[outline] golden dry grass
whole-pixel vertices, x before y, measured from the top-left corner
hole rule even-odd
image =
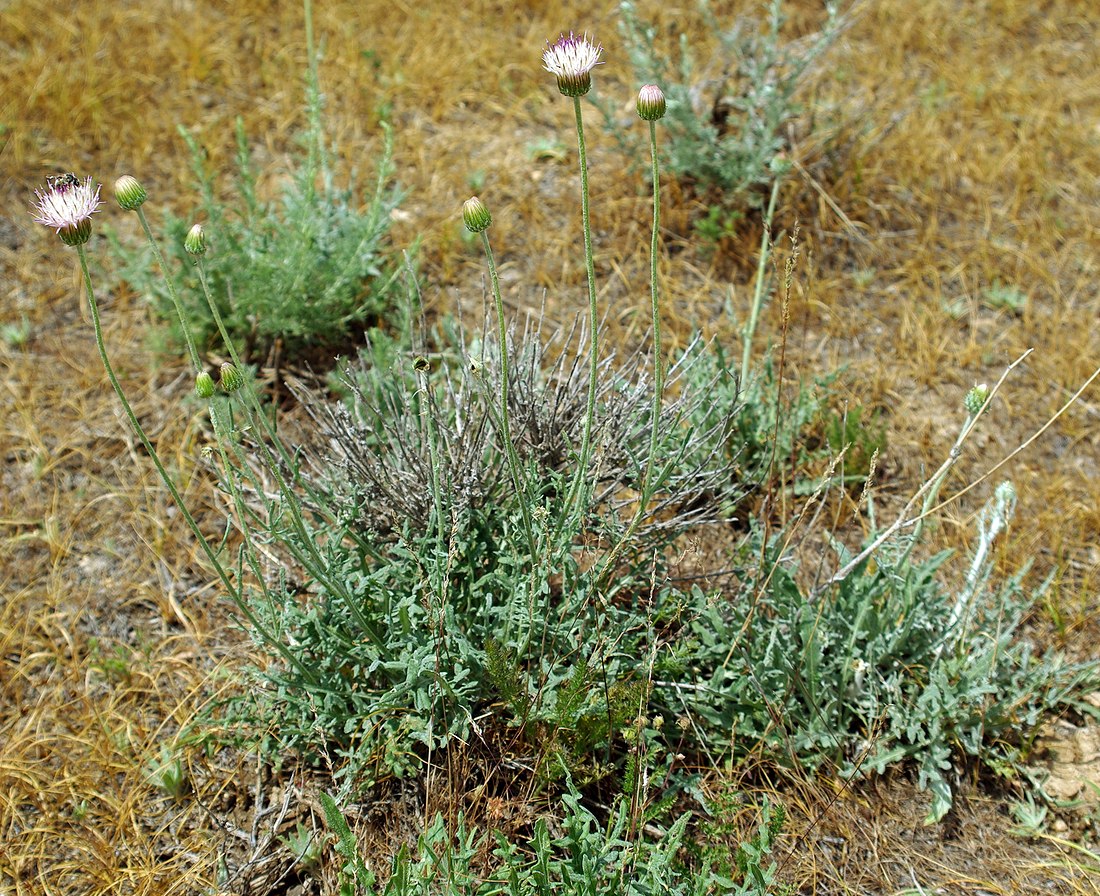
[[[154,0],[140,4],[12,1],[0,24],[3,70],[0,249],[4,291],[0,325],[27,326],[27,341],[0,341],[0,409],[0,894],[160,894],[211,891],[220,854],[254,859],[252,892],[259,893],[268,827],[248,828],[259,813],[246,797],[257,779],[242,756],[189,752],[191,795],[174,801],[149,784],[144,768],[224,683],[212,674],[247,649],[149,463],[131,437],[99,366],[72,256],[29,220],[29,196],[48,174],[71,169],[109,183],[118,173],[137,173],[157,203],[187,211],[189,179],[177,122],[192,127],[223,171],[231,161],[233,120],[242,115],[268,176],[278,179],[302,129],[303,34],[296,4]],[[967,452],[947,491],[975,479],[1042,425],[1100,362],[1098,255],[1100,240],[1100,29],[1093,0],[864,0],[851,27],[817,72],[810,93],[816,128],[796,127],[792,152],[801,170],[783,192],[778,227],[801,226],[805,262],[792,307],[789,377],[846,367],[840,383],[854,401],[885,411],[890,440],[877,488],[884,509],[898,504],[949,449],[963,393],[1033,347]],[[494,215],[494,242],[509,300],[517,309],[546,303],[552,318],[565,320],[584,302],[571,162],[535,162],[527,146],[546,137],[571,142],[569,111],[540,69],[541,42],[564,28],[589,29],[607,48],[599,89],[631,95],[611,1],[579,8],[556,0],[446,4],[338,0],[316,10],[329,136],[346,166],[368,161],[379,146],[375,111],[388,102],[397,134],[397,177],[409,193],[394,227],[399,246],[419,236],[426,298],[433,308],[480,302],[483,267],[459,236],[458,209],[477,173]],[[831,802],[820,792],[780,787],[801,839],[783,874],[810,892],[898,892],[916,881],[953,893],[1100,892],[1100,886],[1052,844],[1012,839],[1003,805],[975,795],[950,831],[919,829],[924,809],[904,782],[892,779]],[[1038,636],[1082,656],[1095,653],[1100,567],[1100,392],[1093,389],[1005,470],[1021,494],[1018,518],[1000,547],[1004,569],[1034,557],[1033,581],[1054,575],[1048,613],[1034,620]],[[203,427],[179,412],[190,382],[184,365],[149,354],[147,313],[138,298],[103,296],[108,343],[144,422],[213,530],[219,518],[212,490],[195,468]],[[604,304],[617,337],[644,333],[647,214],[642,187],[619,176],[624,162],[590,117],[594,221]],[[688,242],[690,201],[669,185],[666,195],[667,241],[679,251],[660,266],[672,340],[717,321],[729,288],[743,313],[760,232],[752,225],[713,255]],[[667,38],[685,28],[703,58],[715,46],[686,2],[637,4]],[[990,481],[947,509],[935,542],[965,549]],[[1018,314],[990,306],[988,290],[1001,283],[1027,296]],[[791,31],[813,27],[815,2],[798,0]],[[420,811],[398,792],[390,832]],[[760,339],[777,338],[777,308],[771,308]]]

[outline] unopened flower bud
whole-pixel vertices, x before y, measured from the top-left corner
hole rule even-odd
[[[194,256],[200,256],[206,253],[206,242],[203,227],[199,224],[194,224],[184,239],[184,248],[190,254]]]
[[[196,376],[195,387],[196,392],[201,398],[206,399],[213,397],[215,390],[215,384],[211,375],[206,371],[202,371]]]
[[[666,102],[665,97],[659,86],[650,84],[642,87],[639,92],[637,103],[637,112],[642,119],[648,121],[655,121],[661,119],[666,113]]]
[[[481,233],[491,225],[491,215],[487,208],[477,196],[469,198],[464,204],[462,212],[464,224],[469,231],[475,233]]]
[[[987,385],[983,383],[975,386],[967,393],[964,399],[964,404],[968,413],[972,416],[976,415],[986,402],[989,396],[989,390]]]
[[[222,389],[227,393],[232,393],[241,387],[243,383],[243,377],[240,371],[230,362],[224,362],[220,368],[220,384]]]
[[[122,210],[136,210],[147,200],[147,193],[137,179],[130,175],[123,175],[116,180],[114,187],[115,198]]]

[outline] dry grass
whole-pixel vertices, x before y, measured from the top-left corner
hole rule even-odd
[[[0,894],[157,894],[202,892],[215,884],[219,854],[251,865],[252,893],[278,892],[262,860],[279,813],[264,816],[250,795],[256,780],[241,756],[190,750],[192,794],[175,801],[149,784],[146,766],[222,685],[211,673],[247,649],[150,465],[130,436],[99,366],[72,258],[26,214],[31,189],[56,171],[140,176],[157,202],[188,209],[186,157],[175,124],[193,127],[223,170],[232,156],[232,119],[243,116],[262,165],[276,177],[302,128],[304,42],[296,5],[244,1],[224,7],[185,0],[48,4],[17,0],[5,5],[0,44],[6,84],[0,157],[1,325],[27,326],[26,342],[0,341],[0,557]],[[1094,0],[868,0],[814,81],[814,135],[793,137],[802,173],[784,189],[779,225],[800,223],[807,259],[792,309],[790,375],[847,367],[841,381],[855,402],[885,411],[890,436],[877,490],[885,507],[908,494],[949,448],[965,389],[989,380],[1026,348],[1036,349],[968,450],[951,489],[979,476],[1045,421],[1100,360],[1098,257],[1100,246],[1100,41]],[[607,46],[599,89],[631,95],[611,1],[584,18],[560,0],[447,4],[338,0],[317,9],[330,136],[348,167],[377,150],[377,105],[391,104],[399,179],[409,192],[396,226],[399,245],[422,238],[421,264],[430,306],[480,302],[483,266],[460,238],[458,209],[477,173],[494,214],[494,242],[510,303],[522,309],[547,300],[550,316],[565,320],[584,302],[571,162],[533,161],[528,144],[548,137],[571,141],[568,109],[539,68],[541,42],[564,28],[588,28]],[[1100,892],[1096,881],[1053,844],[1013,839],[1002,802],[976,794],[949,829],[924,830],[911,786],[894,778],[836,801],[786,785],[779,794],[808,829],[783,874],[811,892],[897,892],[917,881],[953,893]],[[1100,510],[1100,393],[1093,390],[1002,472],[1017,482],[1021,511],[1001,550],[1006,569],[1032,556],[1035,579],[1055,576],[1048,614],[1034,621],[1040,637],[1088,656],[1097,642]],[[182,363],[149,355],[146,311],[133,296],[104,297],[108,341],[144,422],[214,529],[218,520],[211,489],[194,463],[204,431],[180,409],[190,384]],[[589,146],[601,297],[617,339],[644,333],[647,214],[642,187],[623,180],[614,142],[593,126]],[[760,233],[752,226],[713,255],[688,242],[690,199],[669,187],[667,220],[675,255],[661,263],[672,340],[716,319],[729,287],[743,310]],[[935,540],[965,549],[988,483],[947,511]],[[667,30],[688,29],[701,55],[713,46],[686,2],[637,4]],[[996,307],[988,292],[999,283],[1027,296],[1018,313]],[[812,27],[815,3],[801,0],[792,27]],[[764,330],[773,339],[778,322],[773,308]],[[394,811],[393,826],[421,809]]]

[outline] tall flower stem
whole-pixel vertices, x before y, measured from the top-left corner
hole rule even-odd
[[[482,230],[480,234],[489,269],[497,319],[501,375],[499,424],[501,437],[506,447],[512,479],[518,498],[530,552],[533,561],[537,553],[537,547],[528,499],[519,459],[511,435],[510,425],[509,394],[510,373],[505,316],[499,278],[492,249],[486,231]]]
[[[265,465],[275,477],[286,508],[289,512],[292,525],[305,551],[295,551],[296,558],[311,575],[331,592],[340,596],[347,605],[364,633],[376,644],[382,646],[384,640],[373,624],[366,618],[354,597],[348,591],[338,577],[330,575],[326,572],[324,559],[320,556],[314,535],[309,531],[301,513],[300,500],[290,487],[281,471],[280,462],[289,470],[293,470],[293,460],[286,450],[273,425],[261,406],[250,379],[245,377],[242,390],[246,396],[251,418],[261,426],[267,438],[256,439],[264,458]],[[202,259],[198,258],[197,267],[203,292],[219,333],[237,369],[241,371],[245,369],[210,291]],[[267,441],[274,445],[279,457],[273,455]]]
[[[145,215],[141,207],[136,207],[135,211],[145,234],[154,252],[179,321],[187,345],[193,368],[197,372],[203,369],[188,323],[170,273],[165,263],[163,255],[156,240],[153,236]]]
[[[599,353],[598,316],[589,203],[589,186],[585,142],[580,97],[574,95],[573,100],[578,139],[584,248],[589,300],[590,356],[589,387],[579,460],[568,494],[562,517],[563,524],[571,518],[575,509],[579,512],[584,500],[584,490],[581,485],[588,478],[598,381]]]
[[[437,549],[441,551],[445,549],[447,543],[446,526],[446,518],[444,510],[439,458],[440,440],[432,412],[430,389],[428,378],[428,361],[418,359],[415,366],[415,374],[420,395],[419,408],[423,429],[427,433],[428,441],[432,500],[437,529]],[[443,592],[441,580],[436,587],[442,599]]]
[[[664,375],[658,281],[658,254],[660,219],[659,168],[656,139],[656,121],[649,121],[653,194],[653,220],[651,240],[650,274],[654,369],[654,388],[651,422],[651,439],[646,471],[643,479],[642,498],[639,514],[644,512],[655,488],[653,473],[657,451],[660,414],[663,402]]]
[[[265,625],[249,607],[237,586],[233,583],[213,548],[193,517],[140,423],[119,383],[109,359],[105,346],[99,312],[83,246],[79,244],[77,248],[91,312],[97,348],[109,380],[131,424],[149,455],[183,517],[231,598],[257,632],[291,665],[313,684],[318,684],[318,679],[312,670],[298,659]]]
[[[656,140],[656,122],[649,120],[651,152],[651,173],[653,185],[653,219],[651,239],[650,276],[653,343],[653,376],[654,380],[649,451],[636,510],[625,532],[603,561],[603,575],[610,573],[616,559],[638,528],[646,513],[661,476],[655,474],[659,437],[660,414],[663,405],[664,371],[662,352],[661,323],[657,266],[660,221],[659,168]]]

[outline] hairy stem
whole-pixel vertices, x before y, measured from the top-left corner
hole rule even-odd
[[[157,242],[153,236],[141,206],[135,209],[138,218],[155,255],[180,323],[187,345],[193,368],[196,373],[202,370],[202,365],[187,321],[171,275],[165,264],[164,258]]]
[[[238,586],[233,583],[220,560],[192,515],[136,416],[118,381],[106,351],[98,308],[83,246],[77,246],[91,312],[97,348],[109,380],[131,424],[152,460],[160,477],[165,484],[183,517],[231,598],[258,634],[309,681],[314,684],[319,683],[312,670],[298,659],[280,640],[275,637],[252,611],[245,600]]]
[[[339,595],[349,608],[359,625],[372,642],[380,646],[385,642],[382,636],[364,615],[355,598],[351,595],[338,576],[328,575],[326,565],[318,550],[315,536],[308,528],[302,515],[299,496],[292,490],[282,473],[280,462],[290,471],[294,468],[292,459],[278,435],[274,425],[263,410],[249,377],[244,375],[245,368],[210,292],[204,266],[200,257],[197,267],[204,295],[220,335],[243,378],[242,391],[246,397],[252,421],[259,424],[265,436],[256,439],[266,467],[274,476],[285,506],[289,512],[292,524],[303,550],[294,550],[295,559],[302,564],[312,577],[325,586],[331,593]],[[279,454],[277,459],[272,453],[269,440]]]
[[[586,152],[580,98],[573,97],[574,111],[577,129],[581,188],[583,237],[589,301],[590,353],[589,387],[579,460],[563,511],[563,525],[586,503],[584,497],[586,490],[583,485],[588,478],[598,381],[598,318],[589,203],[589,189]]]
[[[506,448],[513,482],[519,502],[532,561],[538,554],[527,494],[518,456],[511,436],[509,402],[509,383],[510,375],[506,324],[498,273],[487,234],[483,229],[481,236],[489,270],[497,316],[501,381],[499,422],[500,434]]]
[[[649,452],[643,477],[637,508],[625,532],[605,558],[601,576],[605,576],[611,572],[615,561],[637,530],[646,513],[650,502],[659,484],[654,473],[658,447],[660,414],[663,402],[664,374],[662,351],[661,324],[657,268],[660,223],[659,172],[655,122],[650,120],[651,168],[653,187],[653,220],[651,240],[650,275],[653,346],[653,373],[654,379]]]

